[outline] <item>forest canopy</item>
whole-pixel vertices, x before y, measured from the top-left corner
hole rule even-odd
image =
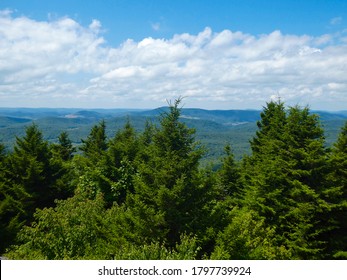
[[[233,147],[226,143],[224,155],[217,170],[206,164],[201,165],[201,160],[206,150],[195,138],[196,131],[181,121],[181,98],[170,103],[169,110],[161,114],[158,126],[148,121],[142,132],[137,132],[129,121],[111,137],[107,137],[105,120],[95,124],[79,147],[73,145],[67,132],[62,131],[57,143],[48,143],[36,123],[28,126],[23,137],[17,137],[13,151],[7,153],[4,145],[0,143],[0,253],[10,259],[258,259],[347,259],[347,121],[341,129],[338,139],[331,148],[327,148],[323,128],[317,115],[311,113],[308,107],[287,107],[280,101],[271,101],[265,105],[257,123],[257,132],[250,141],[251,153],[237,162],[234,157]]]

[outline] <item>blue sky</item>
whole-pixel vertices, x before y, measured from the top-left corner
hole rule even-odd
[[[1,0],[0,8],[8,8],[14,11],[16,15],[22,15],[39,20],[46,20],[52,18],[70,17],[83,25],[87,25],[94,19],[99,20],[106,31],[103,35],[109,43],[115,46],[130,38],[136,40],[140,40],[146,37],[171,38],[174,34],[187,33],[196,34],[208,26],[216,32],[226,29],[254,34],[270,33],[275,30],[280,30],[283,34],[310,35],[319,35],[340,30],[347,27],[347,1],[343,0],[250,0],[110,0],[97,1],[93,0],[54,0],[50,1],[38,0]],[[334,18],[338,24],[330,24]]]
[[[122,107],[149,108],[165,105],[167,99],[185,96],[186,107],[199,107],[211,109],[259,108],[272,98],[279,96],[289,105],[309,105],[314,109],[338,110],[347,109],[347,1],[337,0],[290,0],[273,1],[241,0],[199,0],[147,0],[111,0],[95,1],[88,0],[32,1],[0,0],[0,62],[0,106],[43,107],[89,107],[118,108]]]

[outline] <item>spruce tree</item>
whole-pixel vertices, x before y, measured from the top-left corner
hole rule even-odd
[[[0,246],[0,254],[2,254],[9,245],[13,244],[15,240],[17,234],[24,224],[27,218],[26,207],[26,201],[30,198],[29,194],[25,192],[24,188],[20,185],[16,185],[12,184],[6,179],[2,179],[0,182],[0,237],[1,241]],[[0,174],[2,176],[4,174]]]
[[[246,158],[243,164],[244,171],[243,178],[246,189],[244,200],[244,206],[256,211],[260,217],[264,217],[266,225],[276,229],[276,238],[277,246],[285,246],[292,258],[307,259],[321,258],[324,242],[321,237],[325,229],[320,222],[325,213],[327,204],[322,195],[325,185],[327,170],[325,163],[327,154],[325,147],[323,130],[316,115],[311,115],[308,108],[291,107],[286,113],[283,104],[269,103],[263,114],[258,126],[260,129],[251,143],[253,153],[251,157]]]
[[[281,143],[281,139],[283,135],[285,127],[286,121],[286,111],[284,105],[284,103],[279,100],[277,102],[273,101],[267,103],[260,115],[261,119],[257,123],[258,130],[255,137],[250,141],[253,156],[255,156],[262,153],[262,149],[275,149],[279,150],[283,147],[277,145]],[[268,145],[267,141],[271,139],[273,141],[272,145]],[[265,150],[264,153],[268,153]]]
[[[223,190],[224,194],[233,198],[234,199],[240,198],[242,193],[242,188],[240,180],[240,169],[235,161],[230,144],[225,147],[225,151],[226,155],[223,159],[221,168],[218,173]]]
[[[75,156],[72,163],[74,168],[75,176],[77,178],[76,189],[83,192],[91,198],[95,198],[100,192],[104,194],[107,202],[113,201],[113,195],[111,192],[113,182],[110,179],[107,173],[109,162],[106,155],[108,147],[106,132],[106,124],[103,119],[101,122],[93,126],[87,138],[82,140],[82,144],[79,149],[83,152],[82,155]]]
[[[51,153],[49,147],[48,142],[43,139],[42,133],[39,129],[36,124],[32,124],[31,126],[27,127],[25,136],[22,138],[17,137],[13,152],[9,158],[9,162],[10,169],[8,173],[11,184],[22,186],[26,192],[31,196],[26,203],[26,210],[29,217],[33,214],[36,208],[40,208],[52,206],[57,195],[54,183],[56,179],[53,173],[55,173],[50,161],[51,157]]]
[[[135,160],[140,148],[140,143],[135,130],[128,119],[123,128],[116,132],[114,138],[110,140],[108,144],[109,148],[107,152],[107,158],[104,164],[107,175],[114,183],[111,190],[112,194],[112,202],[116,202],[121,205],[125,200],[128,193],[133,193],[134,189],[133,184],[133,176],[136,172],[137,169]]]
[[[328,169],[327,166],[327,151],[325,147],[325,143],[324,132],[322,128],[317,115],[311,114],[309,109],[306,107],[302,109],[297,106],[289,109],[285,138],[287,145],[287,149],[282,150],[283,158],[289,165],[288,174],[289,191],[287,196],[288,203],[291,207],[283,218],[283,224],[282,231],[286,233],[288,246],[292,247],[300,258],[310,259],[323,257],[323,251],[326,241],[322,236],[330,230],[328,225],[323,222],[328,210],[328,204],[324,197],[323,193],[327,187],[326,181]]]
[[[8,156],[5,152],[5,146],[0,142],[0,241],[0,254],[2,254],[5,250],[14,240],[18,232],[22,226],[25,215],[24,202],[28,195],[24,190],[22,186],[13,184],[9,181],[7,173],[9,169],[8,160]]]
[[[107,149],[106,123],[103,119],[99,124],[93,126],[90,133],[87,138],[88,139],[82,139],[82,144],[80,148],[80,149],[86,157],[90,159],[93,163],[95,163],[100,160],[100,157],[105,154],[104,153]]]
[[[206,232],[209,223],[213,223],[209,218],[211,214],[211,209],[215,193],[214,186],[208,183],[199,171],[198,167],[203,151],[197,145],[194,138],[194,129],[189,128],[180,121],[180,98],[169,107],[169,112],[163,113],[160,119],[160,127],[154,131],[152,141],[139,159],[138,172],[135,178],[135,193],[128,198],[127,205],[134,222],[138,219],[139,209],[145,209],[150,213],[156,213],[156,218],[145,215],[142,221],[145,227],[150,229],[167,242],[168,246],[174,246],[180,239],[180,235],[184,233],[191,233],[203,236]]]
[[[121,162],[126,159],[132,162],[134,161],[138,151],[139,145],[135,129],[131,124],[129,118],[123,128],[117,131],[113,139],[111,139],[108,145],[109,149],[108,153],[110,156],[114,166],[118,169],[121,165]]]
[[[68,133],[64,131],[59,135],[58,139],[58,143],[51,144],[50,148],[52,155],[50,162],[51,166],[54,171],[54,176],[56,180],[55,184],[57,189],[57,194],[56,199],[65,199],[73,195],[74,189],[75,187],[73,183],[74,177],[72,160],[76,151],[76,149],[73,145],[69,137]]]
[[[0,164],[2,164],[4,160],[5,156],[5,147],[1,142],[0,145]]]
[[[32,217],[37,208],[49,207],[53,205],[55,199],[61,197],[61,192],[56,183],[60,176],[51,160],[52,155],[47,141],[44,140],[41,132],[35,123],[26,128],[26,132],[25,136],[21,138],[17,137],[13,153],[7,156],[3,162],[2,179],[0,183],[1,193],[0,197],[1,209],[1,222],[3,230],[3,234],[4,246],[12,243],[18,231],[23,224],[28,224],[32,221]]]
[[[73,146],[72,142],[69,137],[68,133],[65,131],[61,133],[58,138],[58,143],[52,145],[52,150],[54,155],[59,158],[63,161],[68,161],[72,159],[74,151],[75,152],[76,152],[76,148]]]
[[[347,121],[342,128],[338,138],[332,149],[331,156],[329,161],[330,165],[330,173],[328,179],[330,187],[326,189],[323,193],[330,206],[328,214],[325,220],[326,224],[332,226],[332,230],[325,235],[328,241],[327,250],[328,258],[347,259],[347,180]]]

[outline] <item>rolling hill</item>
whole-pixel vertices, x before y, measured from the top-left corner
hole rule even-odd
[[[7,148],[11,150],[15,142],[16,136],[20,137],[24,135],[25,131],[25,127],[35,122],[43,132],[45,138],[51,142],[55,142],[62,131],[67,131],[71,139],[75,145],[79,145],[82,139],[88,135],[92,126],[103,119],[106,121],[108,137],[113,137],[116,131],[122,128],[128,119],[138,132],[143,130],[147,119],[154,123],[158,123],[158,117],[163,113],[167,112],[168,107],[162,107],[151,110],[113,109],[69,109],[61,108],[57,109],[45,108],[34,109],[30,108],[0,108],[0,140]],[[232,145],[236,158],[239,159],[245,154],[250,152],[249,145],[249,141],[257,129],[256,122],[260,117],[260,111],[254,110],[208,110],[193,108],[183,108],[181,118],[188,126],[196,129],[196,138],[206,149],[205,162],[212,161],[218,161],[223,154],[224,146],[228,143]],[[347,112],[335,112],[315,111],[319,115],[325,130],[327,145],[331,145],[336,139],[341,127],[347,119]]]

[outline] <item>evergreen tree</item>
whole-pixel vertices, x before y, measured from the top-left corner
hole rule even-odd
[[[0,145],[0,164],[2,164],[4,160],[5,156],[5,147],[1,142]]]
[[[155,129],[155,127],[150,121],[146,120],[145,127],[143,132],[140,136],[140,142],[142,145],[142,146],[146,147],[150,144],[152,143],[154,133]]]
[[[133,220],[136,221],[140,211],[136,209],[144,209],[149,212],[157,213],[156,218],[146,215],[142,221],[145,227],[157,233],[163,233],[162,238],[167,241],[168,246],[172,246],[178,242],[182,233],[193,233],[202,236],[206,233],[207,228],[213,221],[209,220],[212,206],[215,202],[215,186],[208,183],[199,171],[198,164],[203,152],[197,145],[194,139],[194,130],[188,127],[180,121],[180,110],[179,105],[182,100],[178,99],[169,108],[169,112],[162,114],[160,121],[160,127],[155,130],[151,143],[139,159],[137,176],[135,178],[135,193],[128,198],[127,205]]]
[[[136,172],[136,168],[135,159],[140,147],[138,137],[134,129],[129,120],[128,120],[123,128],[116,132],[114,137],[110,141],[106,142],[105,127],[104,121],[93,127],[87,139],[83,140],[83,144],[81,148],[84,152],[84,156],[75,156],[73,163],[77,179],[76,186],[82,191],[89,194],[89,198],[93,198],[99,193],[103,194],[107,207],[111,207],[113,203],[123,204],[128,193],[133,191],[133,176]]]
[[[323,258],[323,251],[326,241],[323,235],[330,231],[329,225],[324,222],[324,218],[329,211],[329,206],[323,194],[328,188],[326,180],[328,172],[327,157],[327,152],[325,148],[325,143],[324,132],[320,124],[318,116],[310,113],[308,108],[293,107],[289,109],[288,120],[285,135],[287,145],[287,149],[282,150],[284,160],[289,164],[288,175],[290,189],[288,193],[288,204],[293,207],[286,214],[283,220],[284,224],[288,225],[284,230],[288,232],[288,243],[297,253],[302,258]]]
[[[56,179],[55,183],[57,191],[56,199],[65,199],[72,196],[74,191],[75,186],[73,185],[74,177],[73,179],[74,174],[72,171],[72,160],[76,149],[69,138],[68,133],[64,131],[59,135],[58,139],[58,143],[52,144],[50,148],[52,153],[50,163],[54,172],[54,176]]]
[[[114,138],[108,144],[109,148],[107,152],[107,161],[105,164],[107,176],[114,182],[111,192],[113,193],[113,197],[112,202],[116,201],[119,205],[124,202],[128,193],[132,193],[134,191],[133,182],[133,176],[136,172],[137,167],[135,161],[140,148],[140,143],[134,128],[128,119],[125,126],[117,132]]]
[[[347,259],[347,214],[347,121],[342,128],[337,141],[333,147],[329,163],[331,172],[329,173],[328,181],[331,187],[326,189],[323,193],[330,206],[328,214],[324,222],[326,222],[326,226],[331,225],[333,229],[325,235],[328,241],[327,252],[328,258],[332,258]]]
[[[0,246],[0,254],[2,254],[9,245],[13,244],[17,234],[26,221],[27,214],[25,210],[26,202],[30,197],[25,191],[21,185],[12,185],[6,180],[1,180],[0,183],[0,237],[1,241]]]
[[[273,101],[267,103],[260,115],[261,119],[257,123],[258,130],[255,137],[250,141],[252,151],[254,156],[262,153],[262,149],[275,149],[274,151],[278,150],[283,147],[277,145],[281,143],[281,140],[284,132],[286,121],[286,113],[284,103],[279,100],[277,102]],[[274,142],[269,146],[266,142],[270,139]]]
[[[82,139],[82,144],[80,148],[84,155],[88,158],[94,163],[99,162],[100,158],[104,153],[107,149],[106,124],[104,120],[97,125],[93,126],[89,135],[86,139]]]
[[[1,220],[4,245],[5,246],[13,242],[18,231],[23,224],[28,224],[32,220],[32,216],[36,208],[42,208],[52,206],[55,198],[61,197],[61,192],[56,183],[58,178],[57,171],[51,161],[51,153],[49,147],[48,142],[44,140],[41,132],[35,124],[30,125],[32,126],[27,127],[25,136],[22,138],[17,137],[13,153],[6,157],[3,164],[2,179],[0,183],[1,193],[0,197],[1,209]]]
[[[266,224],[276,229],[276,238],[277,246],[284,246],[289,251],[293,258],[305,259],[320,258],[324,247],[324,241],[320,237],[325,230],[319,222],[322,217],[327,205],[322,196],[322,192],[325,186],[326,168],[325,163],[327,154],[324,145],[324,134],[316,115],[311,115],[308,108],[302,109],[298,107],[290,108],[287,115],[283,105],[270,103],[261,116],[260,129],[252,142],[253,155],[244,161],[243,165],[244,171],[243,178],[246,189],[244,200],[244,206],[257,212],[260,217],[264,217]],[[270,110],[277,113],[270,114]]]
[[[13,242],[16,235],[19,230],[23,224],[23,217],[25,217],[25,212],[23,203],[27,197],[27,194],[24,190],[20,185],[11,185],[7,177],[8,163],[8,157],[5,153],[5,146],[0,143],[0,241],[1,239],[0,248],[0,254],[2,254],[9,245]]]
[[[26,203],[26,211],[29,218],[33,214],[36,208],[40,208],[52,206],[57,194],[57,191],[54,184],[56,179],[54,175],[55,171],[50,163],[51,155],[48,142],[44,140],[41,132],[35,123],[26,128],[26,135],[22,138],[16,138],[16,144],[14,147],[14,151],[9,158],[9,165],[8,176],[10,181],[13,186],[18,185],[22,186],[25,191],[31,196]]]
[[[347,254],[347,172],[347,121],[342,129],[338,139],[331,149],[326,149],[323,129],[317,115],[311,113],[309,108],[291,107],[287,109],[280,100],[267,103],[257,123],[258,130],[251,142],[252,155],[244,157],[240,164],[236,163],[230,146],[226,146],[221,168],[217,171],[199,166],[204,151],[195,140],[195,130],[186,126],[181,120],[180,98],[161,115],[158,128],[148,122],[143,133],[137,134],[129,120],[108,142],[105,121],[93,126],[88,137],[82,141],[81,154],[77,154],[66,132],[61,133],[58,143],[49,145],[36,125],[29,126],[24,137],[17,137],[14,151],[7,154],[4,146],[0,142],[0,253],[16,259],[189,259],[202,258],[225,259],[347,259]]]
[[[68,133],[65,131],[61,133],[58,138],[58,143],[52,145],[52,150],[54,155],[59,158],[63,161],[67,161],[72,159],[74,151],[75,153],[76,151],[76,149],[69,138]]]
[[[240,181],[240,170],[238,166],[235,161],[230,145],[226,145],[225,150],[226,156],[223,158],[222,163],[221,169],[219,171],[219,175],[222,187],[223,187],[225,195],[232,197],[233,199],[240,198],[242,194],[242,187]]]
[[[83,153],[82,157],[79,155],[75,156],[72,163],[77,181],[75,183],[78,190],[88,194],[90,199],[94,198],[101,192],[108,204],[112,204],[115,198],[112,191],[114,182],[111,179],[108,170],[111,163],[107,155],[108,144],[106,134],[106,124],[104,120],[92,127],[87,139],[83,140],[80,149]]]
[[[117,168],[121,167],[123,161],[126,159],[131,162],[135,160],[139,147],[139,142],[137,138],[136,132],[134,128],[128,119],[126,123],[123,128],[117,132],[114,138],[108,143],[109,149],[108,153],[111,159],[113,166]]]

